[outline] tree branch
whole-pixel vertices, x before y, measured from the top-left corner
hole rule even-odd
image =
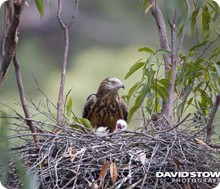
[[[24,88],[21,75],[20,63],[19,62],[16,55],[16,50],[13,59],[13,61],[15,69],[16,78],[17,84],[19,90],[20,98],[22,106],[25,116],[25,121],[27,125],[28,125],[32,133],[37,133],[37,131],[31,119],[31,118],[27,105],[25,95]],[[33,137],[36,147],[38,147],[40,143],[37,135],[33,135]]]
[[[170,51],[170,49],[167,36],[166,27],[166,26],[163,15],[161,11],[157,5],[156,0],[150,0],[150,2],[152,5],[151,10],[150,8],[151,13],[155,19],[156,21],[159,34],[160,47],[165,50]],[[171,62],[169,55],[165,54],[163,55],[164,61],[165,69],[165,73],[166,79],[169,69],[169,65]]]
[[[176,10],[174,10],[174,14],[172,22],[168,23],[170,24],[171,32],[171,52],[172,50],[171,59],[171,77],[169,89],[169,96],[168,96],[166,101],[165,104],[162,109],[162,113],[166,115],[171,122],[172,118],[173,102],[174,96],[174,92],[175,84],[177,69],[177,58],[178,60],[176,45],[176,25],[177,15]]]
[[[32,133],[37,133],[36,129],[30,119],[31,117],[29,111],[27,107],[24,89],[22,80],[21,75],[20,65],[17,59],[16,53],[16,49],[18,41],[18,29],[20,22],[21,15],[24,5],[25,0],[9,0],[6,4],[5,11],[4,36],[2,52],[3,56],[3,61],[1,65],[0,72],[0,86],[2,85],[5,75],[6,74],[12,60],[13,60],[15,69],[17,85],[19,90],[20,98],[23,110],[25,115],[26,121],[26,123],[29,127]],[[36,147],[38,147],[39,143],[39,141],[38,136],[34,135],[33,137]]]
[[[165,21],[163,15],[161,11],[157,5],[156,0],[150,0],[151,6],[152,4],[151,10],[150,8],[151,13],[155,19],[155,22],[156,20],[159,35],[160,47],[165,50],[170,51],[170,49],[167,36],[166,27]],[[171,59],[169,55],[168,54],[164,54],[163,57],[164,61],[165,73],[165,78],[168,78],[168,73],[170,69]],[[168,110],[167,104],[164,100],[163,103],[161,113],[165,115],[166,117],[170,117],[168,115],[167,108]]]
[[[206,133],[206,142],[208,145],[211,141],[212,130],[212,126],[216,113],[218,109],[218,107],[220,103],[220,90],[218,94],[219,95],[217,95],[213,106],[211,110],[211,114],[210,112],[208,123],[206,129],[207,130]]]
[[[190,12],[190,6],[188,0],[185,0],[187,8],[187,19],[185,24],[183,28],[178,46],[176,46],[176,29],[177,13],[175,9],[174,12],[173,20],[169,22],[171,30],[171,53],[172,51],[171,57],[168,55],[164,55],[165,76],[165,78],[168,78],[168,71],[172,70],[171,75],[169,90],[169,95],[166,100],[166,101],[163,102],[161,113],[164,114],[171,122],[172,118],[173,105],[174,93],[175,83],[177,71],[177,67],[178,55],[183,43],[187,25],[189,20]],[[170,51],[169,43],[168,42],[166,30],[166,26],[163,15],[161,11],[158,7],[156,3],[156,0],[150,0],[151,5],[153,5],[150,10],[156,21],[158,29],[160,42],[160,47],[169,51]],[[169,64],[170,66],[171,64],[171,70],[170,68]]]
[[[14,9],[14,11],[10,25],[6,27],[7,31],[6,30],[6,35],[4,40],[3,49],[4,53],[3,56],[3,60],[0,69],[0,87],[1,87],[6,74],[14,55],[17,43],[17,31],[20,23],[20,19],[21,15],[24,5],[25,0],[14,0],[12,6],[13,4],[13,7],[7,7],[13,9]],[[11,10],[7,11],[8,15],[4,15],[10,17]],[[9,6],[12,1],[10,1],[5,3],[7,3],[7,6]]]
[[[73,23],[75,18],[76,13],[79,5],[79,0],[75,0],[75,8],[73,12],[72,16],[69,22],[66,25],[64,22],[61,15],[62,11],[62,0],[58,0],[58,3],[57,18],[60,25],[63,30],[64,34],[65,47],[64,52],[62,65],[61,78],[59,92],[57,106],[57,124],[60,128],[62,125],[62,118],[63,100],[63,94],[65,82],[66,74],[67,63],[69,46],[69,29]]]

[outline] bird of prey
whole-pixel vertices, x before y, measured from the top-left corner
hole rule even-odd
[[[96,94],[93,94],[89,96],[83,110],[83,118],[87,118],[91,123],[91,124],[95,130],[99,127],[107,127],[109,131],[110,132],[114,132],[116,125],[117,120],[122,119],[126,121],[127,121],[127,106],[124,100],[119,96],[118,91],[120,88],[124,88],[124,86],[122,82],[118,79],[113,77],[109,77],[104,80],[101,83],[98,89]]]

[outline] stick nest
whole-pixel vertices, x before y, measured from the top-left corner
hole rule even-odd
[[[156,178],[156,172],[212,172],[220,170],[220,161],[217,152],[202,142],[202,132],[195,136],[196,130],[189,129],[183,125],[190,125],[187,121],[182,125],[184,129],[180,130],[169,124],[164,120],[152,119],[143,127],[135,131],[127,131],[120,133],[114,133],[104,137],[99,137],[91,132],[84,132],[80,129],[74,129],[69,126],[64,127],[62,132],[57,135],[47,131],[43,131],[38,134],[41,142],[40,148],[36,148],[33,142],[32,135],[28,134],[24,131],[15,136],[24,144],[15,146],[12,150],[22,161],[29,175],[33,175],[36,182],[36,188],[46,189],[51,188],[75,188],[82,189],[89,188],[93,189],[104,188],[158,188],[192,188],[213,188],[218,183],[209,181],[199,182],[193,182],[187,179],[180,181],[168,177],[164,178]],[[11,169],[10,178],[7,188],[20,188],[21,184],[12,163]],[[44,123],[35,122],[42,128],[51,126]],[[159,127],[166,122],[166,127],[161,128]]]

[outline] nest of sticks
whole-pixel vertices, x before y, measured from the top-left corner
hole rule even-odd
[[[17,133],[22,126],[22,131],[11,137],[19,140],[10,151],[20,157],[28,173],[34,177],[37,188],[43,189],[54,188],[75,188],[82,189],[89,188],[93,189],[110,188],[116,189],[123,188],[173,188],[178,189],[187,188],[196,189],[196,188],[205,189],[212,188],[217,185],[217,181],[210,180],[194,182],[186,178],[181,180],[177,178],[163,177],[156,177],[156,172],[212,172],[220,170],[220,162],[219,153],[201,141],[203,134],[201,126],[202,124],[189,119],[178,125],[171,125],[163,115],[150,120],[142,127],[134,131],[124,131],[120,133],[113,133],[103,137],[99,137],[91,132],[67,126],[63,127],[63,131],[57,135],[49,131],[41,130],[46,127],[53,129],[55,125],[47,124],[43,122],[36,121],[35,123],[41,131],[38,135],[40,139],[40,148],[36,148],[31,135],[24,130],[24,123],[16,126]],[[22,185],[12,162],[10,172],[10,178],[7,188],[21,188]],[[182,128],[177,130],[177,126]]]

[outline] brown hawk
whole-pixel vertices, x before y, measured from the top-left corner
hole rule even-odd
[[[118,91],[120,88],[124,88],[124,86],[122,82],[118,79],[113,77],[109,77],[104,80],[101,83],[98,89],[96,94],[93,94],[89,96],[83,110],[83,118],[87,118],[91,123],[94,129],[96,129],[101,126],[103,127],[107,127],[109,130],[109,132],[114,132],[116,125],[117,120],[122,119],[126,121],[127,121],[127,106],[124,100],[119,96]]]

